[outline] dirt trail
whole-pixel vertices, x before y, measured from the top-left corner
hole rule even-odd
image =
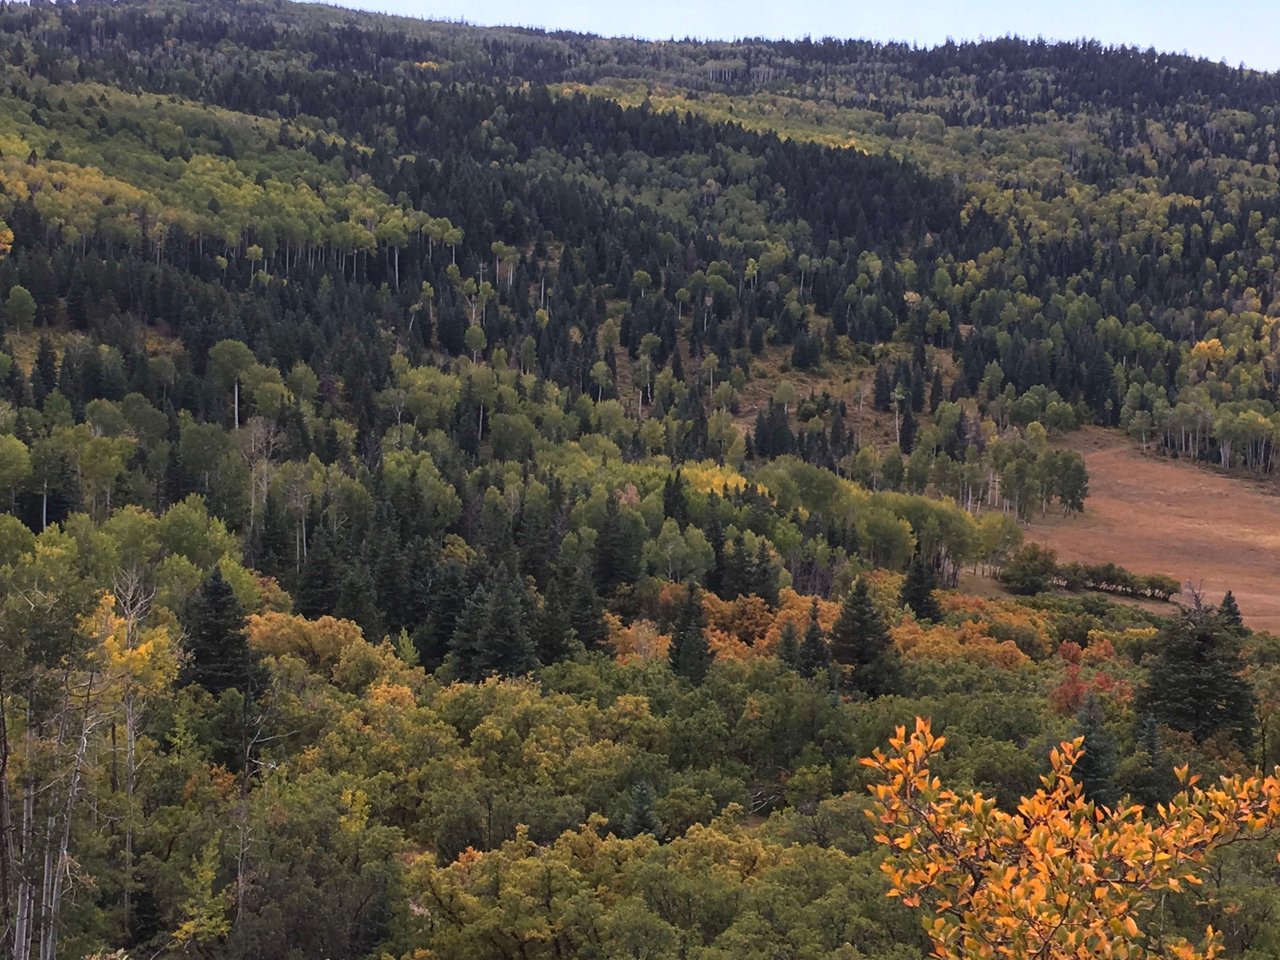
[[[1027,536],[1054,548],[1062,561],[1100,562],[1110,560],[1139,573],[1163,573],[1201,586],[1213,603],[1229,588],[1234,593],[1248,625],[1280,634],[1280,487],[1217,473],[1208,467],[1144,455],[1131,441],[1119,433],[1094,428],[1073,435],[1068,444],[1083,454],[1090,475],[1090,492],[1084,515],[1069,519],[1051,515],[1032,523]]]

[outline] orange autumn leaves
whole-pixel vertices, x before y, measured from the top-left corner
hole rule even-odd
[[[912,734],[899,727],[888,748],[861,762],[876,773],[870,816],[880,831],[876,839],[890,849],[882,868],[891,882],[890,895],[926,912],[925,926],[937,960],[1082,960],[1104,956],[1116,960],[1206,960],[1223,955],[1219,936],[1210,927],[1200,947],[1181,940],[1165,940],[1144,925],[1160,894],[1200,886],[1207,853],[1234,840],[1270,834],[1280,823],[1280,784],[1275,777],[1227,777],[1207,788],[1179,769],[1185,789],[1166,805],[1149,812],[1138,805],[1110,809],[1088,802],[1071,773],[1082,753],[1082,740],[1066,742],[1051,754],[1051,771],[1042,788],[1007,813],[979,793],[964,797],[942,787],[929,768],[946,741],[932,733],[929,721],[917,718]]]
[[[920,623],[896,606],[902,575],[879,571],[866,574],[874,601],[889,624],[891,636],[907,660],[965,660],[987,667],[1014,669],[1052,651],[1047,617],[1016,603],[947,593],[937,595],[949,623]],[[776,611],[759,597],[749,596],[726,600],[706,591],[702,592],[707,642],[718,660],[741,660],[775,655],[784,628],[789,622],[801,636],[809,623],[814,597],[783,587]],[[628,625],[609,615],[609,635],[616,654],[625,663],[666,657],[670,639],[654,622],[642,618]],[[669,620],[683,596],[683,586],[664,583],[656,603]],[[829,634],[839,616],[840,602],[817,599],[818,624]]]

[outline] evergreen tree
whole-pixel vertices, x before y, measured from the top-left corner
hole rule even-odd
[[[932,568],[918,552],[913,558],[908,568],[899,599],[900,605],[911,610],[917,620],[937,622],[943,616],[933,593],[935,582]]]
[[[414,630],[412,635],[424,666],[432,670],[441,664],[452,645],[457,626],[470,601],[472,588],[468,567],[457,559],[449,559],[438,566],[437,579],[431,592],[429,614]]]
[[[336,562],[327,534],[320,532],[313,540],[302,568],[295,593],[295,610],[301,615],[312,619],[332,613],[336,598],[338,578]]]
[[[912,410],[908,407],[903,410],[899,428],[899,445],[902,451],[909,454],[914,449],[917,430],[917,420]]]
[[[663,495],[664,515],[675,520],[682,530],[689,522],[687,494],[687,484],[678,468],[674,474],[669,475],[664,482]]]
[[[794,669],[799,669],[800,659],[797,632],[793,622],[787,621],[783,626],[781,630],[778,647],[778,656],[780,660]]]
[[[730,600],[752,592],[750,561],[743,532],[738,531],[730,543],[728,550],[724,552],[723,569],[718,578],[720,585],[720,596]]]
[[[344,564],[338,578],[338,584],[333,605],[333,615],[343,619],[351,620],[359,624],[365,637],[376,642],[386,636],[386,626],[377,603],[377,589],[368,565],[363,561]]]
[[[544,597],[542,606],[533,621],[532,635],[539,660],[545,664],[554,663],[564,658],[570,653],[575,636],[566,605],[566,592],[558,579],[551,584]]]
[[[944,389],[940,367],[935,367],[933,373],[930,387],[929,400],[929,409],[931,413],[935,413],[944,398]]]
[[[247,697],[252,695],[257,681],[254,658],[244,633],[244,613],[230,585],[216,566],[189,602],[185,619],[188,659],[181,671],[180,682],[184,685],[198,685],[216,695],[230,689],[238,689]]]
[[[875,410],[882,412],[887,412],[891,409],[892,399],[892,385],[888,368],[883,364],[879,364],[876,369],[873,387],[873,405]]]
[[[33,377],[38,377],[43,388],[42,395],[46,396],[58,385],[58,361],[56,351],[47,333],[41,335],[33,368]]]
[[[600,593],[607,596],[612,595],[621,585],[634,583],[639,576],[641,551],[628,518],[623,516],[617,497],[611,494],[607,499],[604,519],[598,531],[595,549],[595,582]]]
[[[1199,743],[1221,732],[1246,751],[1253,742],[1256,721],[1254,692],[1242,673],[1239,634],[1225,623],[1215,608],[1198,604],[1166,622],[1160,633],[1147,667],[1147,677],[1136,698],[1136,708],[1172,728],[1190,733]]]
[[[452,646],[457,673],[461,678],[475,681],[491,676],[519,676],[536,669],[539,665],[533,640],[530,636],[523,583],[504,566],[500,566],[489,579],[489,584],[479,586],[473,594],[456,626]]]
[[[1075,777],[1081,784],[1085,797],[1095,803],[1112,807],[1118,799],[1115,786],[1115,761],[1116,747],[1115,740],[1106,729],[1104,712],[1096,693],[1091,691],[1084,700],[1076,716],[1079,732],[1084,740],[1084,752],[1074,770]]]
[[[1234,597],[1233,592],[1228,590],[1225,594],[1218,608],[1218,617],[1224,625],[1234,632],[1242,635],[1247,632],[1243,621],[1241,612]]]
[[[812,602],[809,620],[798,650],[798,670],[805,677],[812,678],[828,673],[831,661],[831,655],[826,637],[818,621],[818,602],[816,596]]]
[[[872,600],[866,578],[860,577],[846,596],[831,635],[831,650],[833,659],[841,668],[841,687],[847,693],[858,693],[871,698],[899,692],[901,685],[901,661],[887,628]]]
[[[765,541],[762,537],[758,542],[756,553],[749,570],[750,592],[763,599],[771,606],[778,606],[778,575]]]
[[[578,642],[588,651],[604,648],[608,636],[608,629],[604,617],[604,606],[585,564],[576,564],[567,583],[566,604],[569,624]]]
[[[633,787],[630,799],[630,808],[626,817],[624,830],[627,836],[634,837],[643,834],[657,835],[659,827],[655,813],[655,792],[652,785],[646,780],[642,780]]]
[[[700,685],[704,680],[713,658],[704,631],[704,614],[700,589],[695,582],[690,581],[677,611],[669,654],[671,668],[676,674],[689,680],[695,685]]]
[[[1116,793],[1148,808],[1166,802],[1176,793],[1180,786],[1174,773],[1173,760],[1167,756],[1160,741],[1158,725],[1155,717],[1148,715],[1143,721],[1139,737],[1138,750],[1118,766],[1115,777]]]

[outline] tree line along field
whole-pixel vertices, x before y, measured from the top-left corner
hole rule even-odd
[[[1280,953],[1274,862],[1280,783],[1253,770],[1276,762],[1280,671],[1270,594],[1272,501],[1241,477],[1269,481],[1280,434],[1274,246],[1280,237],[1280,77],[1152,51],[1009,39],[922,49],[841,40],[663,44],[391,18],[308,3],[0,3],[0,950],[13,957],[445,960],[853,960],[1271,957]],[[1169,575],[1204,585],[1172,605]]]
[[[1110,560],[1135,571],[1164,573],[1214,595],[1232,589],[1252,628],[1270,631],[1280,630],[1280,602],[1274,589],[1280,566],[1280,502],[1270,484],[1244,482],[1205,466],[1143,454],[1132,440],[1116,433],[1089,429],[1078,432],[1070,442],[1083,455],[1090,477],[1090,496],[1085,514],[1065,520],[1048,515],[1035,521],[1028,530],[1029,537],[1056,550],[1060,559],[1097,563]]]

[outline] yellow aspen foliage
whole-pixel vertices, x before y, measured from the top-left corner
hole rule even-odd
[[[639,619],[628,625],[623,625],[621,619],[610,612],[604,614],[609,640],[620,663],[641,662],[666,658],[671,639],[669,635],[661,633],[653,620]]]
[[[984,666],[1012,669],[1028,664],[1030,660],[1012,640],[1000,640],[992,636],[989,625],[984,621],[967,621],[955,626],[944,624],[924,625],[908,614],[897,626],[890,629],[890,635],[904,656],[909,659],[925,661],[963,660]]]
[[[345,649],[363,639],[360,627],[351,621],[325,616],[312,621],[300,616],[273,611],[250,615],[246,621],[246,635],[250,646],[259,653],[268,656],[296,656],[314,666],[332,666],[340,660]]]
[[[779,602],[776,616],[759,645],[764,653],[776,653],[785,624],[792,623],[798,636],[802,636],[808,624],[815,597],[798,593],[789,587],[783,587],[779,594]],[[829,634],[839,616],[840,606],[837,602],[817,599],[817,622],[825,633]]]
[[[1008,813],[980,793],[962,796],[944,787],[929,769],[946,740],[933,734],[929,720],[917,718],[912,734],[900,726],[885,750],[861,761],[876,775],[870,817],[880,831],[875,839],[890,850],[882,867],[892,885],[888,895],[925,912],[924,926],[938,960],[1079,960],[1102,957],[1120,960],[1206,960],[1223,955],[1219,934],[1210,927],[1200,945],[1163,937],[1145,924],[1163,891],[1177,892],[1201,886],[1209,852],[1234,841],[1270,834],[1280,823],[1280,783],[1274,776],[1224,777],[1215,785],[1203,786],[1183,767],[1176,771],[1184,789],[1167,804],[1149,810],[1137,805],[1109,808],[1087,801],[1071,772],[1083,753],[1082,738],[1063,743],[1050,755],[1051,769],[1040,788]]]
[[[165,622],[143,628],[135,634],[130,630],[128,622],[116,612],[116,598],[105,591],[100,597],[98,605],[88,614],[82,624],[84,631],[98,640],[96,656],[106,681],[118,694],[159,692],[168,688],[176,679],[178,672],[178,649],[174,639],[176,625]]]
[[[729,492],[740,492],[748,486],[746,478],[732,468],[705,461],[682,466],[681,473],[683,478],[688,484],[691,491],[702,494],[714,492],[720,495],[725,495]]]

